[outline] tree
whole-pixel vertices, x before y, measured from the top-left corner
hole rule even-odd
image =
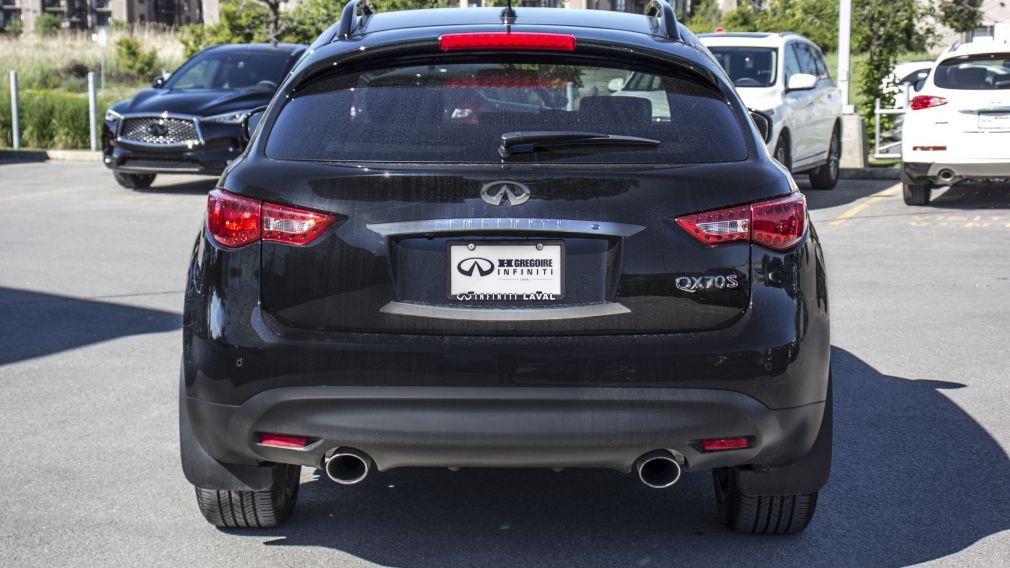
[[[983,0],[942,0],[939,5],[939,19],[942,24],[956,32],[965,32],[973,30],[981,26],[983,18],[982,10]]]
[[[721,15],[715,0],[691,0],[691,6],[690,13],[685,23],[694,33],[703,33],[712,32],[720,23]]]
[[[908,51],[921,51],[933,40],[933,32],[930,24],[933,14],[931,5],[921,3],[917,0],[857,0],[853,6],[852,40],[855,51],[866,52],[868,56],[858,88],[863,98],[859,111],[868,118],[872,118],[874,100],[880,98],[884,107],[893,104],[893,92],[885,92],[881,83],[891,72],[899,54]]]
[[[273,48],[277,46],[281,34],[286,25],[282,22],[281,9],[281,4],[287,0],[251,0],[267,9],[266,28],[266,38]],[[246,6],[248,0],[243,0],[238,10],[240,14]]]

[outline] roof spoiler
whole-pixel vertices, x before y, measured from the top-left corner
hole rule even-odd
[[[663,23],[662,30],[664,34],[668,39],[680,41],[681,37],[675,12],[668,0],[650,0],[646,6],[644,12],[646,16],[653,16]]]
[[[377,11],[370,0],[352,0],[345,5],[342,11],[338,26],[336,39],[348,39],[359,27],[363,26],[366,19]],[[361,16],[357,16],[360,10]]]

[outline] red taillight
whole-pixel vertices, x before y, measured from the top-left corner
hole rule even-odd
[[[679,225],[700,241],[707,244],[716,244],[750,239],[750,231],[751,211],[749,206],[735,208],[701,213],[678,218],[676,220]]]
[[[783,250],[793,247],[802,237],[805,230],[805,198],[802,193],[794,193],[788,197],[765,202],[756,203],[751,205],[752,215],[751,233],[753,242],[774,250]]]
[[[249,244],[259,239],[260,233],[261,201],[235,195],[215,188],[209,193],[208,203],[207,222],[209,231],[216,241],[223,246],[235,248]]]
[[[332,215],[273,204],[241,196],[219,189],[214,189],[209,193],[207,222],[209,231],[215,240],[223,246],[231,248],[241,247],[261,239],[298,245],[305,244],[312,241],[336,220]]]
[[[919,95],[912,98],[909,104],[911,111],[920,110],[944,105],[948,102],[946,98],[935,96],[923,95]]]
[[[721,210],[704,212],[677,218],[676,223],[701,243],[712,245],[740,241],[750,241],[774,250],[785,250],[795,245],[802,237],[805,231],[805,198],[802,193],[796,192],[782,198]]]
[[[307,437],[290,436],[277,434],[265,433],[261,435],[260,444],[266,446],[285,448],[303,448],[307,445],[308,441]]]
[[[738,438],[730,438],[703,440],[701,444],[704,451],[720,451],[749,448],[750,445],[748,437],[740,437]]]
[[[468,50],[500,50],[575,51],[575,37],[571,35],[546,33],[525,33],[492,32],[488,33],[470,33],[444,34],[439,39],[441,51]]]
[[[262,205],[262,239],[266,241],[272,241],[296,244],[304,244],[313,240],[334,222],[335,218],[330,215],[267,203]]]

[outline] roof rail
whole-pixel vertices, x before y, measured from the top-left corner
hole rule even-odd
[[[363,21],[364,19],[377,12],[371,0],[352,0],[347,3],[342,11],[337,34],[337,39],[346,39],[350,37]],[[360,8],[361,18],[356,15]]]
[[[650,0],[646,6],[644,12],[646,16],[655,16],[663,22],[663,31],[666,37],[672,40],[681,40],[676,15],[672,6],[667,0]]]

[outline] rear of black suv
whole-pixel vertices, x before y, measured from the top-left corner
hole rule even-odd
[[[791,533],[806,527],[831,464],[831,422],[827,291],[820,247],[792,178],[767,156],[759,134],[723,71],[661,1],[650,16],[548,9],[475,9],[371,14],[367,3],[350,3],[343,20],[324,34],[279,90],[245,154],[230,167],[208,199],[207,223],[194,247],[186,298],[180,420],[183,467],[207,519],[220,527],[264,527],[282,522],[294,509],[300,465],[319,468],[338,484],[353,485],[372,473],[403,467],[598,467],[631,472],[649,487],[671,487],[685,471],[713,470],[720,512],[731,527],[742,532]],[[650,89],[627,96],[607,90],[614,79],[647,76]]]

